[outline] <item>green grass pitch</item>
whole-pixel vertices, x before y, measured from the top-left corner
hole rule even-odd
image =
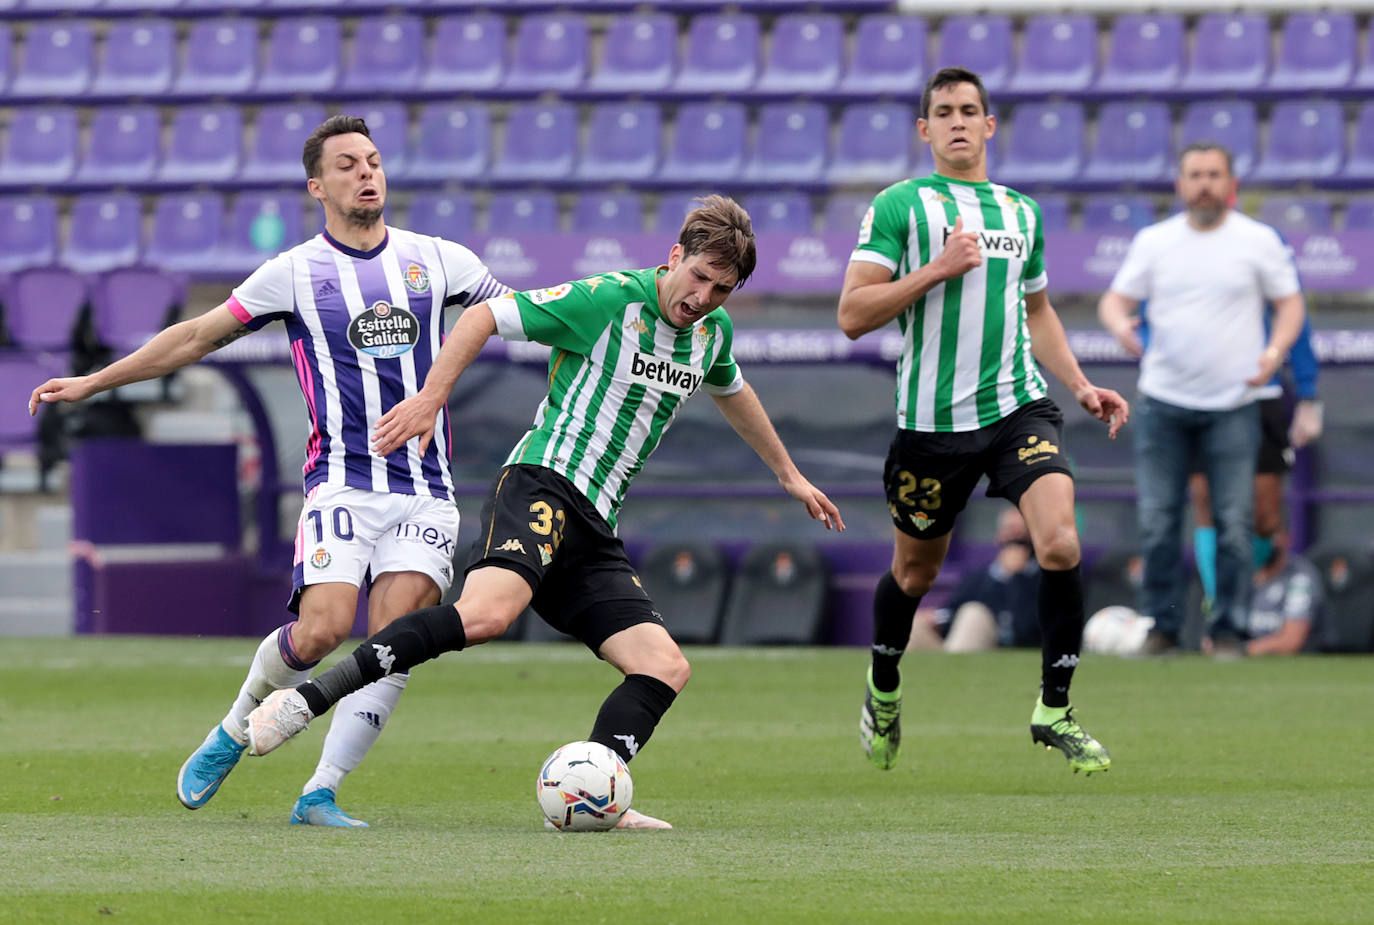
[[[1087,779],[1070,773],[1062,756],[1032,746],[1027,732],[1039,654],[1025,651],[965,656],[913,653],[904,662],[906,708],[902,760],[887,774],[868,766],[856,740],[866,655],[855,650],[691,650],[694,678],[633,768],[637,808],[676,823],[676,831],[561,834],[544,831],[532,791],[538,764],[556,745],[584,736],[615,673],[575,645],[494,645],[447,657],[419,669],[377,749],[341,789],[340,804],[374,826],[367,830],[321,830],[286,825],[290,807],[318,757],[323,721],[278,754],[243,761],[207,808],[188,813],[173,796],[176,771],[238,690],[254,640],[82,639],[5,640],[0,675],[0,922],[491,923],[1163,923],[1374,922],[1374,661],[1336,657],[1218,663],[1194,655],[1165,660],[1085,659],[1074,688],[1080,718],[1113,752],[1113,770]]]

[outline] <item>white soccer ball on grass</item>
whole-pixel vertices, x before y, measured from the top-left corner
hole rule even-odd
[[[568,831],[601,831],[613,828],[629,808],[633,794],[633,784],[626,764],[614,750],[597,743],[581,741],[567,744],[554,751],[542,764],[536,783],[536,796],[543,814],[556,829]]]

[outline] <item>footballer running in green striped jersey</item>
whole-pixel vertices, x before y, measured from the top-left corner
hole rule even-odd
[[[374,451],[384,454],[418,435],[423,453],[452,387],[493,332],[508,340],[532,340],[551,346],[548,395],[539,406],[532,429],[514,447],[487,500],[474,558],[458,601],[409,613],[311,682],[268,699],[250,718],[250,754],[265,754],[299,731],[349,691],[442,654],[496,638],[530,605],[547,623],[577,638],[626,676],[600,709],[588,739],[614,749],[627,763],[635,756],[689,678],[689,666],[631,566],[613,528],[626,490],[685,402],[698,388],[709,393],[728,422],[776,474],[783,488],[828,529],[845,529],[837,508],[799,472],[731,354],[732,324],[721,305],[749,276],[757,260],[749,215],[730,199],[711,195],[688,215],[665,266],[603,274],[557,286],[495,298],[464,312],[418,395],[395,406],[375,427]],[[668,825],[631,810],[619,828],[662,828]]]
[[[1033,741],[1062,750],[1074,771],[1107,770],[1107,751],[1072,719],[1067,694],[1081,644],[1083,608],[1072,473],[1062,449],[1062,415],[1049,397],[1037,361],[1069,389],[1084,410],[1106,423],[1112,439],[1127,420],[1130,408],[1118,393],[1090,384],[1070,350],[1062,326],[1048,298],[1040,208],[1031,197],[988,181],[985,149],[997,126],[978,74],[952,66],[932,74],[923,91],[917,130],[932,150],[936,171],[928,177],[903,180],[880,192],[866,214],[847,270],[838,310],[839,327],[852,339],[897,320],[904,346],[897,365],[897,430],[885,467],[885,490],[894,528],[893,563],[876,588],[874,641],[860,726],[861,743],[871,762],[883,769],[893,767],[900,742],[901,689],[899,667],[918,604],[934,583],[949,550],[950,530],[982,475],[989,476],[988,496],[1003,497],[1021,509],[1042,571],[1038,605],[1043,640],[1041,690],[1030,721]]]

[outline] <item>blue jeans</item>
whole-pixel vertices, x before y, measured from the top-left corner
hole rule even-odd
[[[1186,583],[1182,565],[1182,531],[1188,503],[1187,482],[1192,471],[1202,471],[1208,480],[1217,539],[1217,593],[1208,634],[1225,631],[1237,634],[1247,623],[1253,568],[1252,538],[1254,481],[1261,428],[1257,402],[1229,411],[1192,410],[1142,396],[1132,419],[1135,441],[1138,524],[1144,561],[1140,611],[1155,618],[1157,630],[1176,641],[1186,615]]]

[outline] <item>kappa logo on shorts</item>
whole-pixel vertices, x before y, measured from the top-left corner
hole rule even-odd
[[[551,544],[539,544],[537,547],[540,559],[542,565],[546,566],[551,563],[553,556],[553,552]]]
[[[1028,465],[1048,459],[1050,456],[1060,454],[1058,446],[1048,441],[1041,441],[1039,437],[1031,435],[1027,439],[1027,446],[1018,449],[1018,459]]]
[[[322,547],[316,550],[310,558],[311,565],[318,569],[323,569],[328,567],[332,562],[332,558],[327,550]]]
[[[919,511],[908,516],[910,520],[917,530],[923,531],[929,528],[935,522],[924,511]]]
[[[522,544],[518,539],[512,538],[497,547],[497,551],[517,551],[523,555],[527,553]]]

